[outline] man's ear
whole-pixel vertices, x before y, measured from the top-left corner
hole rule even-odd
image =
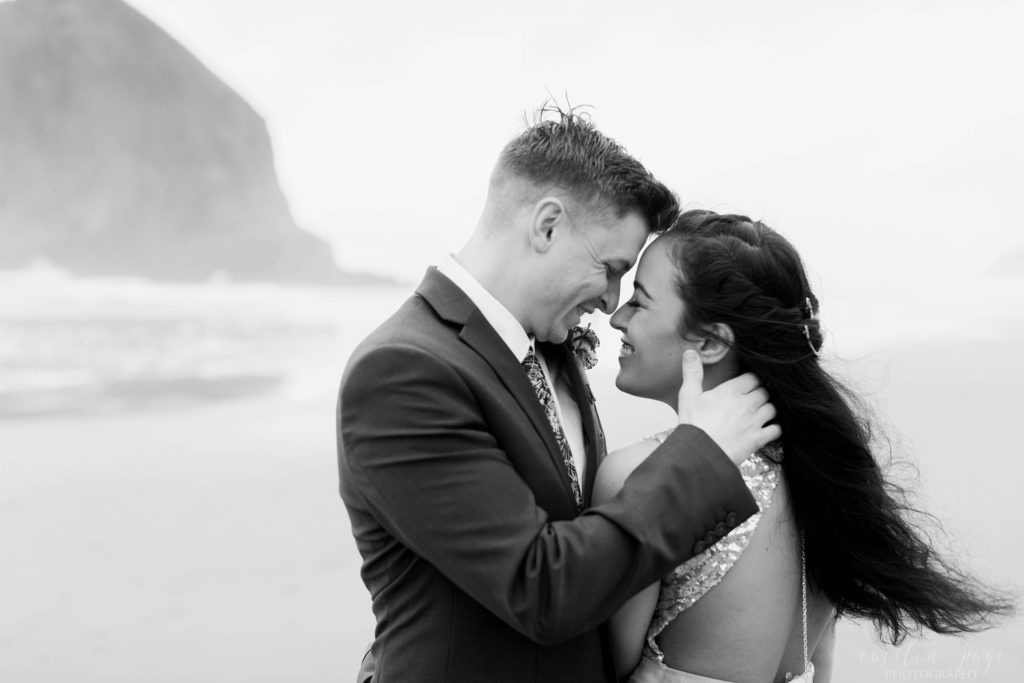
[[[554,197],[544,197],[536,203],[533,211],[529,234],[530,243],[535,252],[544,253],[550,249],[557,235],[567,229],[568,217],[562,201]]]
[[[730,326],[723,323],[714,323],[704,328],[706,336],[702,336],[697,350],[703,364],[707,365],[718,363],[728,355],[734,342],[734,335]]]

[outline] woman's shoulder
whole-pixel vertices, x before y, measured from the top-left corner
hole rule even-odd
[[[599,504],[613,497],[622,487],[625,481],[634,470],[660,445],[659,441],[653,438],[646,438],[629,445],[612,451],[603,459],[596,474],[594,488],[594,502]]]

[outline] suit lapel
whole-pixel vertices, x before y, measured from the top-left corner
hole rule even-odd
[[[501,383],[515,399],[538,434],[546,445],[549,457],[566,491],[568,498],[572,499],[571,483],[553,432],[540,403],[521,364],[521,359],[516,359],[508,347],[464,292],[435,268],[430,268],[417,291],[434,309],[443,320],[463,326],[458,337],[486,361],[494,371]]]

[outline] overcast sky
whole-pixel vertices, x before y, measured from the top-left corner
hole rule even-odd
[[[1021,269],[1024,243],[1019,200],[1024,182],[1024,2],[994,2],[816,2],[637,2],[629,4],[593,1],[504,3],[301,0],[130,0],[180,40],[263,114],[271,130],[282,183],[299,224],[331,241],[341,265],[417,280],[424,267],[462,243],[481,209],[490,167],[503,144],[520,129],[524,115],[550,95],[588,106],[597,125],[622,143],[677,192],[687,206],[739,212],[763,219],[795,242],[825,292],[848,299],[863,291],[887,292],[903,306],[925,305],[972,282]]]

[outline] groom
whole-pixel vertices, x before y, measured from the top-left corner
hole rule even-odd
[[[542,120],[509,143],[498,158],[482,216],[464,249],[428,271],[416,294],[354,351],[342,379],[338,411],[340,488],[363,561],[362,577],[371,595],[378,626],[371,651],[376,682],[614,681],[615,670],[602,623],[626,600],[747,518],[757,509],[735,465],[778,434],[778,427],[763,427],[766,396],[750,375],[704,394],[690,381],[680,408],[680,426],[627,481],[620,495],[602,506],[590,507],[591,482],[604,452],[604,439],[587,380],[566,339],[583,314],[616,309],[621,276],[631,268],[650,232],[665,229],[678,208],[672,194],[620,146],[575,114],[559,112],[556,120]]]

